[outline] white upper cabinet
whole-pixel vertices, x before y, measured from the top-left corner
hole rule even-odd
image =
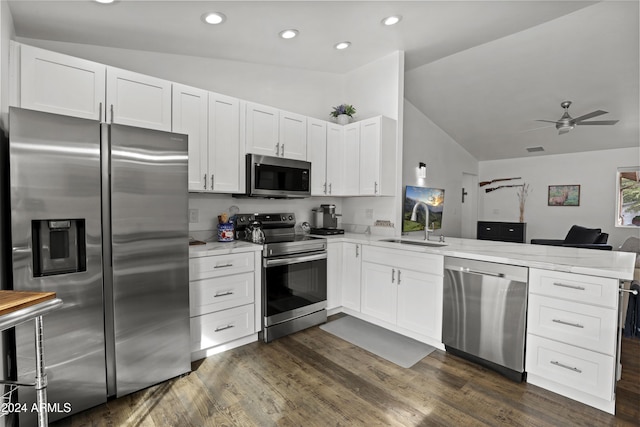
[[[247,103],[246,110],[246,151],[250,153],[271,156],[280,156],[279,133],[279,110],[274,108],[252,103]]]
[[[209,176],[208,163],[208,91],[174,83],[173,87],[172,118],[172,127],[174,132],[188,135],[188,187],[189,191],[203,191],[208,189],[208,182],[207,177]]]
[[[326,164],[326,177],[327,187],[326,194],[334,196],[343,194],[343,187],[345,183],[344,174],[345,157],[344,132],[344,127],[333,123],[327,123],[327,141]],[[312,183],[313,186],[313,178]]]
[[[244,150],[240,141],[240,104],[239,99],[215,93],[209,93],[209,167],[211,184],[210,188],[215,192],[240,192],[240,187]]]
[[[360,195],[360,175],[359,173],[361,160],[360,135],[361,128],[359,122],[344,125],[344,148],[343,167],[344,181],[342,184],[341,195]]]
[[[280,111],[279,119],[280,123],[279,130],[280,152],[282,157],[299,160],[306,160],[307,156],[307,118],[303,115],[282,111]]]
[[[394,120],[382,116],[378,116],[371,119],[360,121],[360,148],[359,195],[390,196],[395,194],[396,154],[396,124]]]
[[[305,116],[279,110],[272,107],[251,103],[247,103],[246,110],[246,151],[250,153],[301,160],[306,160],[306,141],[307,133]]]
[[[171,131],[171,108],[172,82],[137,73],[112,67],[107,67],[107,122],[165,131]]]
[[[312,163],[311,176],[311,196],[322,196],[328,194],[327,179],[327,122],[317,119],[307,118],[307,160]]]
[[[22,108],[88,119],[104,120],[103,114],[105,103],[105,76],[106,66],[98,63],[25,45],[14,43],[12,47],[12,54],[14,62],[19,65],[19,70],[14,69],[14,100],[13,104]]]

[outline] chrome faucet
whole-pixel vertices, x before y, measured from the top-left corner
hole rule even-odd
[[[425,225],[424,227],[425,231],[425,235],[424,240],[429,240],[430,233],[434,231],[434,222],[431,223],[431,228],[429,228],[429,222],[428,224],[429,216],[429,209],[427,204],[423,202],[419,201],[414,205],[412,212],[410,220],[413,221],[417,221],[417,210],[419,206],[423,206],[425,211]]]

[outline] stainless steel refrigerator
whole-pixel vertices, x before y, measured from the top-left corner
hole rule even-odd
[[[64,303],[63,308],[44,317],[44,345],[48,399],[55,409],[48,415],[51,421],[70,415],[66,408],[75,413],[105,402],[108,397],[125,395],[190,371],[188,272],[188,249],[187,136],[20,109],[11,108],[9,141],[10,194],[13,288],[17,290],[55,291]],[[20,381],[34,381],[34,333],[31,325],[22,325],[15,331],[17,376]],[[33,388],[19,387],[19,403],[36,401]],[[35,413],[20,413],[20,425],[32,425]]]

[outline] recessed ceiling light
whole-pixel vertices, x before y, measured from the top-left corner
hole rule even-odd
[[[395,16],[390,16],[385,18],[381,21],[383,25],[389,26],[394,25],[401,21],[402,17],[403,16],[397,15],[393,15]]]
[[[114,0],[94,0],[97,2],[103,4],[109,4],[114,2]]]
[[[280,37],[284,39],[291,39],[297,36],[299,32],[297,31],[299,30],[291,29],[286,29],[288,30],[284,30],[279,33]]]
[[[337,43],[334,47],[335,49],[342,50],[348,48],[351,44],[351,43],[347,41]]]
[[[223,23],[226,19],[225,15],[219,12],[210,12],[202,15],[202,19],[205,23],[215,25]]]

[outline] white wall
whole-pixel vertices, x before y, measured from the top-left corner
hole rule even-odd
[[[9,90],[9,41],[14,38],[15,34],[11,13],[7,1],[0,1],[0,129],[7,131],[8,127]]]
[[[250,101],[273,106],[282,109],[317,118],[328,120],[331,107],[343,102],[344,75],[339,74],[271,66],[234,61],[124,49],[42,40],[18,38],[20,42],[125,69],[212,91]]]
[[[527,225],[527,241],[533,238],[563,239],[572,224],[601,229],[610,234],[608,242],[615,248],[623,243],[627,236],[640,236],[640,229],[615,227],[616,203],[616,173],[618,167],[635,166],[640,165],[640,148],[629,148],[578,153],[479,162],[479,181],[487,181],[498,178],[513,177],[521,177],[522,180],[512,181],[516,184],[526,182],[531,186],[525,209],[525,221]],[[480,191],[479,199],[480,219],[495,221],[518,221],[519,216],[518,201],[515,188],[505,188],[491,192]],[[570,207],[547,206],[548,185],[565,185],[580,184],[580,206]]]
[[[462,210],[461,195],[463,173],[478,174],[478,161],[465,150],[460,145],[409,102],[405,99],[404,106],[404,144],[402,174],[403,193],[405,185],[413,185],[425,187],[440,188],[445,189],[445,199],[443,215],[442,233],[446,236],[461,237],[461,214]],[[424,162],[427,166],[427,179],[417,178],[417,168],[419,162]]]
[[[343,219],[345,223],[371,226],[377,220],[388,220],[395,224],[395,229],[378,228],[371,228],[374,233],[398,235],[401,229],[400,225],[401,213],[399,208],[401,193],[403,126],[404,68],[404,52],[397,51],[346,74],[345,98],[342,102],[354,105],[357,110],[356,118],[359,120],[381,115],[397,120],[396,186],[396,197],[353,197],[344,199]]]

